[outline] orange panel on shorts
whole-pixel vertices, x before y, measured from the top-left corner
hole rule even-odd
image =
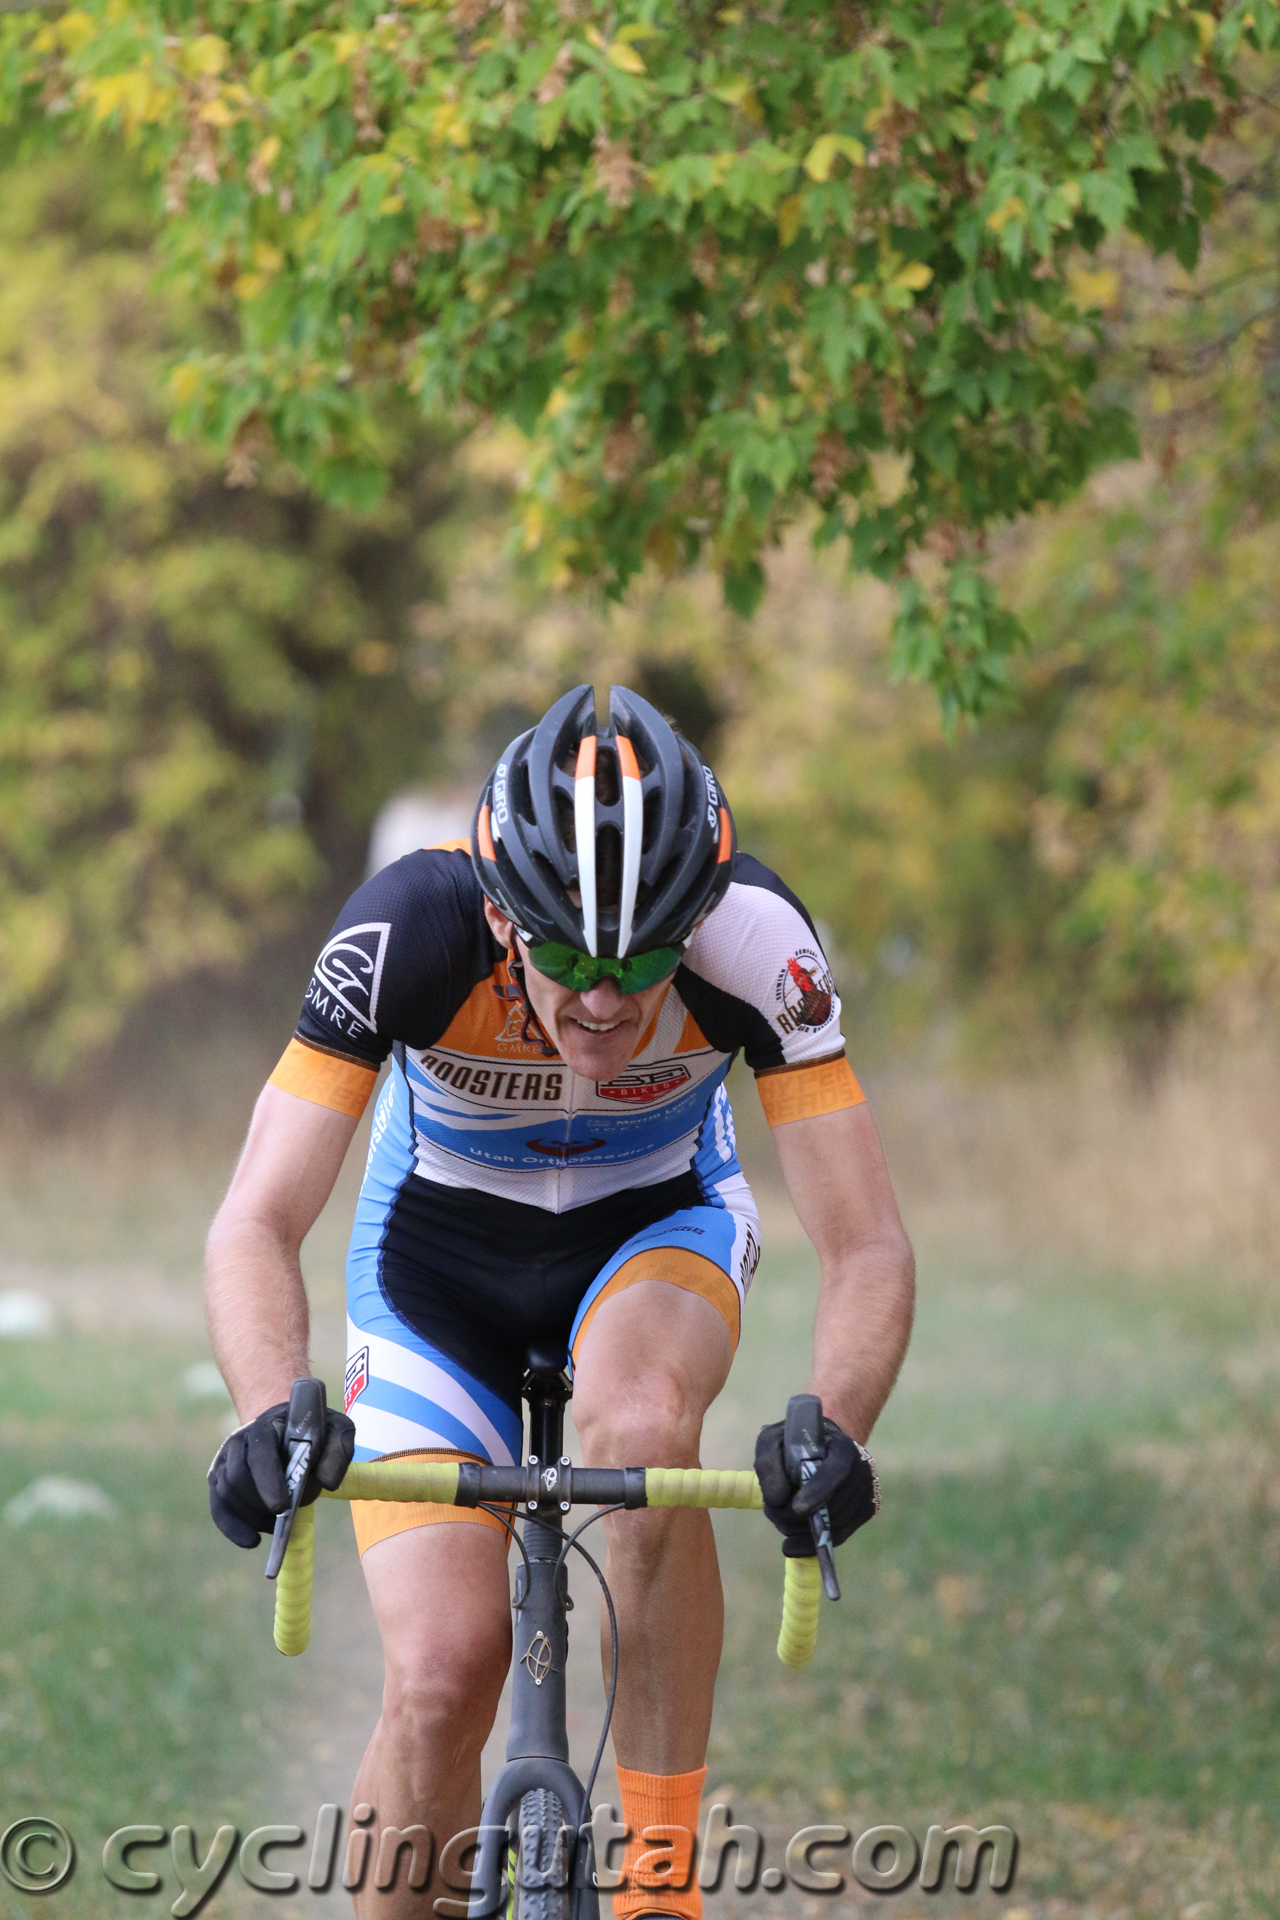
[[[510,1535],[495,1514],[482,1509],[458,1507],[441,1503],[355,1500],[350,1505],[358,1552],[361,1557],[373,1545],[401,1533],[432,1524],[482,1524],[503,1533],[509,1547]],[[479,1460],[478,1455],[459,1450],[433,1448],[410,1450],[381,1457],[394,1459]]]
[[[625,1262],[605,1285],[585,1314],[575,1342],[575,1353],[601,1304],[638,1281],[662,1280],[704,1298],[717,1309],[725,1320],[735,1351],[740,1333],[741,1304],[736,1288],[726,1272],[714,1262],[683,1247],[644,1248]]]
[[[305,1100],[358,1119],[362,1116],[377,1077],[377,1069],[321,1050],[296,1039],[291,1040],[270,1078],[269,1084]]]

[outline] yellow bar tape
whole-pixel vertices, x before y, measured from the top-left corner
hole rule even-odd
[[[763,1498],[754,1472],[747,1470],[709,1470],[693,1468],[650,1468],[645,1471],[646,1500],[650,1507],[763,1509]]]
[[[295,1516],[284,1559],[276,1579],[274,1637],[277,1648],[285,1655],[298,1655],[306,1650],[310,1638],[315,1534],[315,1511],[314,1504],[299,1508]]]
[[[821,1571],[816,1557],[785,1558],[783,1613],[777,1648],[779,1659],[791,1669],[800,1669],[807,1664],[815,1649],[822,1592]]]
[[[380,1460],[349,1465],[338,1489],[323,1496],[345,1500],[377,1500],[438,1503],[452,1506],[456,1503],[459,1469],[457,1461],[434,1462],[418,1459]]]
[[[352,1463],[338,1489],[324,1497],[352,1500],[424,1501],[448,1505],[455,1504],[459,1471],[457,1462],[426,1462],[417,1460]],[[683,1468],[649,1468],[645,1474],[646,1500],[650,1507],[760,1510],[764,1503],[754,1471]],[[285,1559],[276,1582],[275,1643],[282,1653],[297,1655],[305,1650],[310,1638],[315,1505],[299,1508]],[[783,1615],[778,1644],[779,1658],[791,1668],[804,1667],[815,1649],[822,1580],[816,1558],[785,1559]]]

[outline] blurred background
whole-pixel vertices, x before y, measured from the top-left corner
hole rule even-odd
[[[522,442],[480,427],[448,439],[398,417],[395,486],[368,518],[326,508],[243,435],[231,467],[167,434],[167,366],[228,326],[164,270],[145,190],[114,151],[18,159],[20,129],[0,149],[0,1671],[0,1793],[6,1818],[45,1811],[77,1835],[81,1865],[49,1908],[89,1916],[128,1909],[97,1870],[102,1840],[124,1822],[193,1823],[204,1852],[218,1823],[313,1822],[321,1799],[342,1801],[377,1708],[378,1658],[345,1515],[323,1512],[318,1628],[305,1660],[275,1655],[260,1556],[237,1555],[208,1525],[202,1473],[232,1417],[202,1331],[199,1254],[260,1086],[289,1037],[312,958],[350,887],[405,848],[464,830],[479,777],[511,736],[578,680],[633,685],[677,719],[724,779],[746,847],[778,867],[821,924],[842,994],[851,1057],[872,1098],[921,1270],[918,1334],[877,1438],[886,1512],[841,1555],[846,1594],[805,1677],[776,1665],[777,1550],[738,1515],[720,1529],[731,1600],[709,1792],[760,1818],[776,1847],[804,1820],[1008,1822],[1023,1842],[1013,1891],[973,1898],[1018,1920],[1054,1915],[1265,1916],[1280,1910],[1280,1478],[1276,1470],[1280,890],[1280,195],[1269,121],[1243,113],[1224,160],[1232,190],[1196,279],[1119,247],[1088,269],[1106,317],[1102,378],[1139,412],[1145,457],[1102,474],[1077,504],[1010,530],[989,558],[1032,638],[1004,712],[948,738],[930,693],[888,681],[886,598],[795,534],[750,625],[726,613],[711,579],[647,580],[611,616],[530,583],[509,532]],[[815,1267],[788,1207],[749,1078],[734,1081],[740,1133],[767,1227],[741,1358],[707,1437],[708,1464],[746,1464],[756,1426],[802,1385]],[[319,1370],[341,1379],[343,1258],[361,1146],[306,1250]],[[584,1589],[575,1653],[575,1742],[590,1749],[597,1691]],[[231,1874],[206,1912],[312,1912],[320,1896],[252,1896]],[[893,1898],[901,1920],[951,1904],[910,1888]],[[0,1883],[0,1912],[28,1913],[28,1897]]]

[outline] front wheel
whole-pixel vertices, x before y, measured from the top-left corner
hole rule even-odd
[[[550,1789],[535,1789],[521,1797],[518,1821],[518,1853],[514,1884],[514,1920],[570,1920],[572,1900],[570,1884],[570,1835],[560,1797]]]

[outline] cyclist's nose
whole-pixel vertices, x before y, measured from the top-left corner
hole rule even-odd
[[[616,981],[606,975],[587,992],[580,995],[580,1002],[587,1017],[594,1021],[605,1021],[616,1018],[626,1005],[626,997],[619,990]]]

